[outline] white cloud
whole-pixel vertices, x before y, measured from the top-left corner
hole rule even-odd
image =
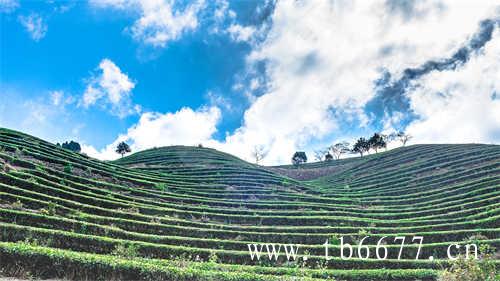
[[[247,42],[251,41],[252,37],[256,31],[255,27],[251,26],[242,26],[238,24],[231,24],[228,28],[227,30],[229,33],[232,39],[238,42]]]
[[[49,91],[49,94],[50,100],[52,104],[53,105],[57,107],[63,107],[67,105],[71,104],[75,102],[75,100],[73,96],[68,94],[61,90],[55,90],[53,91]]]
[[[121,135],[112,143],[99,151],[88,145],[84,145],[82,150],[90,156],[102,159],[116,159],[119,155],[114,152],[116,145],[123,140],[129,143],[133,151],[137,151],[157,146],[178,145],[196,145],[200,143],[206,144],[208,143],[213,144],[212,135],[217,131],[216,126],[221,117],[220,110],[216,107],[206,107],[195,110],[189,108],[183,108],[174,113],[163,113],[147,112],[142,114],[137,124],[128,129],[127,133]]]
[[[179,8],[180,4],[174,1],[164,0],[140,0],[136,1],[114,0],[106,0],[104,1],[97,0],[90,1],[93,6],[101,8],[110,7],[116,9],[126,10],[139,13],[139,17],[129,29],[132,36],[138,42],[155,47],[165,47],[168,42],[177,40],[185,33],[196,30],[198,26],[198,14],[205,6],[204,0],[190,1],[186,7]]]
[[[250,82],[250,90],[254,91],[255,90],[259,88],[261,86],[260,83],[259,79],[255,78],[253,78]]]
[[[215,8],[213,13],[213,17],[215,21],[216,24],[221,24],[228,18],[232,20],[236,17],[236,13],[233,10],[229,9],[229,2],[226,0],[216,0],[210,3],[213,4]]]
[[[48,29],[47,25],[45,21],[39,14],[33,13],[27,16],[19,16],[19,21],[30,35],[34,41],[38,41],[42,39],[46,34]]]
[[[222,95],[215,93],[212,91],[208,91],[206,95],[207,100],[208,98],[209,103],[211,106],[215,106],[219,108],[222,108],[228,111],[232,111],[233,109],[233,107],[230,101]]]
[[[101,102],[99,105],[103,106],[107,104],[111,104],[111,113],[112,113],[120,117],[135,113],[140,109],[136,106],[132,106],[130,100],[131,91],[135,87],[135,83],[129,78],[127,74],[123,73],[119,67],[109,59],[105,58],[99,63],[99,75],[95,75],[90,78],[80,104],[86,108],[99,102]]]
[[[463,45],[477,29],[480,21],[493,16],[498,6],[498,1],[414,1],[414,7],[400,6],[402,2],[370,1],[277,1],[271,21],[272,25],[264,41],[252,40],[253,52],[248,56],[249,76],[256,72],[253,67],[262,62],[266,62],[265,77],[257,75],[241,90],[241,80],[234,88],[246,93],[250,88],[265,90],[258,95],[247,94],[252,103],[244,114],[241,127],[221,141],[214,141],[209,134],[205,134],[207,145],[250,160],[252,148],[259,144],[268,147],[270,151],[263,164],[289,163],[291,154],[296,150],[312,151],[311,143],[321,143],[331,137],[340,127],[340,123],[346,121],[360,128],[367,125],[370,117],[364,114],[364,107],[374,96],[374,82],[381,77],[381,69],[386,69],[397,79],[405,69],[418,66],[430,60],[447,58]],[[473,141],[499,141],[494,122],[498,117],[498,100],[492,101],[486,93],[498,79],[498,57],[494,47],[488,46],[484,58],[469,62],[463,70],[424,76],[422,82],[423,87],[410,95],[412,108],[423,119],[412,124],[409,129],[418,141],[439,141],[435,134],[453,125],[451,118],[460,112],[460,122],[467,130],[454,129],[446,136],[444,132],[441,140],[457,142],[463,140],[463,133],[476,136]],[[145,126],[148,135],[153,135],[149,142],[137,147],[164,145],[161,130],[153,126]],[[393,129],[401,116],[393,115],[385,120],[387,130]],[[487,119],[486,125],[479,124],[483,118],[477,117],[468,120],[467,110]],[[430,93],[445,92],[446,98],[429,98]],[[464,82],[457,88],[450,87],[454,78]],[[260,28],[251,36],[259,36],[266,30]],[[196,138],[187,138],[185,144],[194,144]],[[478,91],[482,94],[476,97],[471,94]],[[426,108],[425,104],[431,100],[433,104]],[[482,75],[486,76],[471,82]],[[261,81],[258,85],[252,81]]]
[[[214,15],[215,20],[219,22],[224,20],[226,13],[228,12],[229,4],[227,1],[223,0],[221,1],[216,1],[216,4],[217,6],[215,10]]]
[[[204,16],[204,24],[208,25],[208,29],[210,34],[224,34],[226,31],[227,25],[234,22],[236,17],[236,12],[230,9],[229,1],[225,0],[217,0],[209,2],[208,7],[211,9],[205,9]],[[210,13],[214,13],[210,17]]]
[[[101,77],[99,80],[99,84],[102,89],[106,90],[110,102],[114,104],[118,104],[121,100],[129,95],[131,90],[136,86],[129,78],[126,74],[122,73],[120,69],[109,59],[103,59],[98,67],[103,71]]]
[[[97,100],[104,96],[104,93],[98,89],[94,88],[94,86],[92,85],[88,85],[84,93],[82,100],[82,104],[84,107],[88,107],[91,105],[95,104]]]
[[[447,57],[458,49],[477,29],[480,21],[491,16],[499,2],[493,1],[481,1],[472,3],[467,1],[448,1],[441,4],[435,1],[415,1],[415,16],[409,17],[397,12],[390,13],[384,1],[374,1],[278,1],[272,16],[272,26],[264,42],[254,45],[254,50],[249,57],[249,63],[265,61],[268,90],[254,102],[245,113],[243,126],[226,139],[226,148],[245,156],[254,144],[263,144],[272,147],[265,163],[287,163],[294,150],[307,149],[313,140],[320,141],[331,136],[338,126],[339,116],[330,113],[332,108],[343,111],[340,118],[356,122],[360,128],[367,124],[369,116],[364,116],[363,107],[374,95],[373,82],[380,77],[380,69],[384,68],[397,76],[406,68],[417,66],[431,59]]]
[[[71,139],[78,140],[78,132],[75,128],[83,126],[80,120],[74,119],[65,105],[73,98],[68,95],[61,99],[58,105],[54,105],[53,93],[59,91],[47,92],[42,92],[34,97],[26,99],[26,93],[20,90],[16,87],[12,88],[6,82],[0,91],[2,98],[0,105],[0,127],[4,127],[22,131],[52,142],[58,142]]]
[[[16,0],[0,0],[0,13],[10,13],[17,9],[19,6],[19,2]]]
[[[61,104],[62,100],[63,100],[64,94],[62,91],[58,90],[50,92],[50,97],[53,105],[57,106]]]
[[[498,28],[491,41],[487,43],[482,54],[475,56],[462,68],[452,71],[432,72],[418,82],[419,86],[413,91],[409,93],[412,108],[420,118],[409,125],[407,131],[414,136],[412,141],[418,143],[436,143],[477,142],[496,143],[500,142],[500,100],[492,97],[493,93],[500,93],[500,43],[500,33]]]
[[[90,4],[96,7],[102,8],[111,7],[119,9],[121,9],[125,8],[133,3],[133,1],[127,0],[89,0]]]

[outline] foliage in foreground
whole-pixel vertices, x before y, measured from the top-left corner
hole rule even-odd
[[[482,253],[477,260],[472,257],[467,258],[461,257],[453,263],[449,269],[445,269],[440,276],[439,281],[495,281],[500,280],[500,274],[497,272],[494,257],[493,250],[485,245],[481,249]]]
[[[341,270],[309,269],[298,267],[275,267],[232,265],[217,263],[215,257],[206,262],[190,262],[183,259],[175,260],[166,260],[125,257],[113,255],[103,255],[70,251],[59,249],[42,247],[32,243],[20,243],[0,242],[0,275],[23,277],[50,278],[61,278],[73,280],[143,280],[216,281],[235,280],[242,281],[284,281],[291,280],[296,281],[343,280],[363,281],[398,280],[415,280],[426,281],[435,280],[436,271],[425,269],[397,269],[393,270],[381,269],[355,270],[351,271]]]

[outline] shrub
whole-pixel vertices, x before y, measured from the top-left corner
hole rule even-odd
[[[155,183],[155,188],[161,191],[165,191],[166,189],[166,184],[164,183],[157,183],[156,185]]]
[[[337,246],[341,244],[340,242],[340,238],[338,234],[334,234],[330,237],[329,242],[330,245],[335,245]]]
[[[130,258],[137,257],[138,255],[138,247],[135,245],[131,244],[127,245],[123,244],[118,244],[112,252],[111,254],[117,256],[125,258]]]
[[[71,174],[72,172],[72,165],[69,163],[67,163],[64,167],[64,172],[67,173]]]
[[[3,168],[2,166],[4,172],[9,173],[10,173],[11,169],[12,171],[12,166],[11,166],[7,163],[3,164]]]
[[[140,213],[140,210],[136,207],[131,207],[129,208],[119,208],[118,210],[125,213],[130,213],[135,214]]]
[[[47,205],[47,207],[40,210],[40,213],[47,215],[48,215],[52,216],[56,214],[56,204],[52,202],[49,202]]]
[[[19,200],[17,200],[17,201],[10,204],[10,207],[15,210],[21,210],[23,207],[23,203]]]
[[[218,261],[218,258],[215,252],[211,252],[208,258],[208,262],[215,263],[219,262]]]
[[[494,250],[486,244],[480,247],[481,256],[476,260],[473,256],[467,259],[461,256],[458,260],[454,261],[450,268],[444,270],[439,278],[439,281],[496,281],[497,272],[493,255]]]

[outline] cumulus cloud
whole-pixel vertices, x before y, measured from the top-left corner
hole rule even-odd
[[[238,42],[247,42],[251,40],[253,35],[256,31],[255,27],[251,26],[244,26],[237,24],[231,24],[228,28],[227,30],[229,33],[232,39]]]
[[[155,47],[165,47],[171,41],[177,40],[185,33],[196,30],[198,26],[198,14],[205,6],[204,0],[191,1],[184,7],[180,7],[182,3],[176,3],[175,1],[157,0],[140,0],[136,1],[116,0],[106,0],[104,1],[96,0],[91,2],[92,6],[103,8],[109,7],[116,9],[129,11],[138,13],[138,18],[128,30],[133,38],[138,42]]]
[[[465,142],[476,142],[497,143],[500,139],[500,100],[494,97],[494,93],[500,93],[500,39],[500,32],[497,28],[492,41],[486,44],[483,53],[475,56],[463,67],[455,70],[435,71],[423,77],[409,94],[411,108],[419,118],[408,125],[407,131],[414,136],[414,141],[421,143],[438,142],[446,143]]]
[[[226,0],[214,0],[216,1],[211,1],[209,7],[212,6],[211,12],[210,9],[205,9],[205,14],[213,14],[207,18],[205,15],[205,20],[210,19],[211,23],[208,23],[209,27],[208,29],[211,34],[223,34],[227,25],[233,23],[236,18],[236,12],[230,8],[229,2]],[[203,23],[207,25],[207,20]]]
[[[220,94],[216,93],[212,91],[208,91],[206,95],[206,99],[208,99],[209,104],[216,107],[221,108],[227,111],[231,111],[233,110],[233,106],[229,100],[227,98]]]
[[[17,9],[19,6],[19,2],[16,0],[0,0],[0,13],[10,13]]]
[[[88,145],[83,145],[82,150],[89,155],[101,159],[115,159],[118,155],[114,151],[118,142],[125,141],[129,143],[133,151],[137,151],[154,147],[172,145],[196,145],[200,143],[207,144],[207,143],[214,144],[212,136],[217,130],[216,126],[221,117],[220,110],[216,107],[205,107],[195,110],[185,107],[174,113],[168,113],[146,112],[142,114],[137,124],[128,129],[127,133],[121,135],[112,143],[99,151]]]
[[[75,98],[71,95],[61,90],[52,90],[54,91],[49,91],[49,94],[50,100],[53,106],[58,107],[63,107],[67,105],[73,104],[75,102]]]
[[[408,112],[410,105],[406,93],[409,88],[414,87],[415,82],[429,73],[452,70],[462,67],[472,56],[476,54],[492,39],[493,33],[497,24],[497,20],[487,19],[480,22],[478,31],[472,35],[468,42],[458,49],[448,57],[437,60],[430,60],[417,67],[405,69],[397,79],[392,79],[390,73],[384,72],[383,77],[376,82],[376,95],[373,100],[368,103],[367,108],[371,113],[380,118],[383,113],[384,116],[395,114],[400,116],[401,111],[405,111],[410,114],[400,119],[400,124],[405,120],[410,120],[414,118],[413,112]],[[374,122],[378,121],[376,117]]]
[[[327,143],[357,131],[390,130],[399,127],[409,114],[413,115],[409,122],[408,131],[415,136],[414,142],[462,142],[466,141],[499,142],[498,123],[498,98],[491,98],[498,94],[498,27],[495,32],[499,6],[497,1],[390,1],[278,1],[271,15],[269,28],[255,30],[253,35],[264,39],[251,41],[252,51],[248,57],[248,85],[239,81],[233,89],[247,94],[252,103],[243,115],[242,126],[219,142],[208,136],[204,142],[215,148],[235,154],[245,159],[251,159],[251,148],[261,144],[269,149],[269,155],[263,160],[265,164],[289,163],[290,157],[295,150],[313,151],[313,143]],[[408,100],[408,105],[392,109],[383,104],[379,105],[380,117],[366,106],[379,96],[380,85],[389,85],[406,77],[405,87],[401,90]],[[242,25],[233,34],[241,36]],[[143,144],[161,146],[161,141]],[[380,126],[373,127],[375,117]],[[195,144],[195,138],[184,144]],[[251,91],[262,91],[257,96]],[[460,123],[453,126],[454,119]],[[388,99],[398,99],[396,95]]]
[[[38,41],[42,39],[46,35],[48,28],[46,23],[44,19],[39,14],[33,13],[27,16],[19,16],[19,22],[24,26],[25,30],[29,33],[31,37],[34,41]]]
[[[218,0],[211,2],[213,3],[215,7],[213,15],[216,22],[217,23],[221,23],[227,19],[225,18],[233,19],[236,17],[236,13],[232,10],[229,7],[229,2],[226,0]]]
[[[132,105],[130,99],[131,91],[135,86],[135,82],[130,79],[127,74],[123,73],[117,65],[109,59],[105,58],[100,63],[98,67],[98,74],[94,75],[90,78],[85,91],[79,104],[86,108],[99,102],[100,106],[104,107],[107,105],[111,105],[111,112],[119,117],[123,117],[137,112],[138,108]]]
[[[271,148],[265,163],[278,163],[289,162],[289,156],[297,149],[309,149],[312,143],[342,136],[350,132],[342,131],[342,126],[347,126],[351,131],[368,125],[373,117],[364,107],[376,96],[375,82],[383,76],[384,70],[400,78],[406,69],[415,68],[429,61],[437,61],[460,53],[460,49],[477,30],[483,20],[496,17],[496,9],[499,4],[494,1],[481,1],[473,4],[466,1],[414,1],[412,5],[404,7],[402,1],[379,2],[353,1],[282,1],[277,3],[272,18],[272,26],[264,42],[256,44],[249,58],[249,63],[266,62],[265,79],[268,85],[265,93],[257,98],[245,113],[243,126],[226,139],[226,148],[239,147],[249,151],[253,145],[261,143]],[[397,122],[407,111],[386,117],[386,121]],[[485,42],[478,39],[469,47],[473,49]],[[490,29],[490,24],[484,24],[485,35]]]
[[[50,97],[53,105],[57,106],[60,105],[63,99],[64,94],[63,91],[57,90],[55,91],[50,92]]]
[[[60,91],[41,91],[34,97],[26,99],[25,94],[16,87],[12,88],[6,82],[1,89],[2,101],[0,104],[0,127],[4,127],[22,131],[53,142],[64,140],[69,138],[78,139],[78,128],[82,128],[81,120],[72,117],[69,110],[65,105],[72,101],[72,97]]]

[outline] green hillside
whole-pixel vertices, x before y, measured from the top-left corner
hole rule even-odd
[[[305,164],[298,168],[291,166],[263,167],[251,164],[231,155],[207,148],[180,146],[149,149],[111,162],[100,161],[69,151],[37,138],[7,129],[0,129],[0,276],[10,276],[91,280],[358,280],[436,280],[439,271],[448,266],[447,249],[451,243],[464,244],[474,241],[500,249],[500,146],[476,144],[413,145],[371,155],[328,162]],[[249,243],[300,243],[300,253],[308,256],[307,260],[288,261],[282,256],[276,262],[263,257],[259,261],[251,259],[247,248]],[[371,250],[370,259],[353,258],[346,260],[340,259],[340,247],[336,242],[342,235],[350,244],[358,244],[364,236],[369,236],[363,243]],[[424,236],[424,241],[417,259],[418,244],[409,242],[398,260],[400,244],[392,241],[397,236]],[[388,259],[380,260],[374,257],[378,240],[385,237]],[[329,249],[331,260],[325,262],[323,245],[327,239],[333,242]]]

